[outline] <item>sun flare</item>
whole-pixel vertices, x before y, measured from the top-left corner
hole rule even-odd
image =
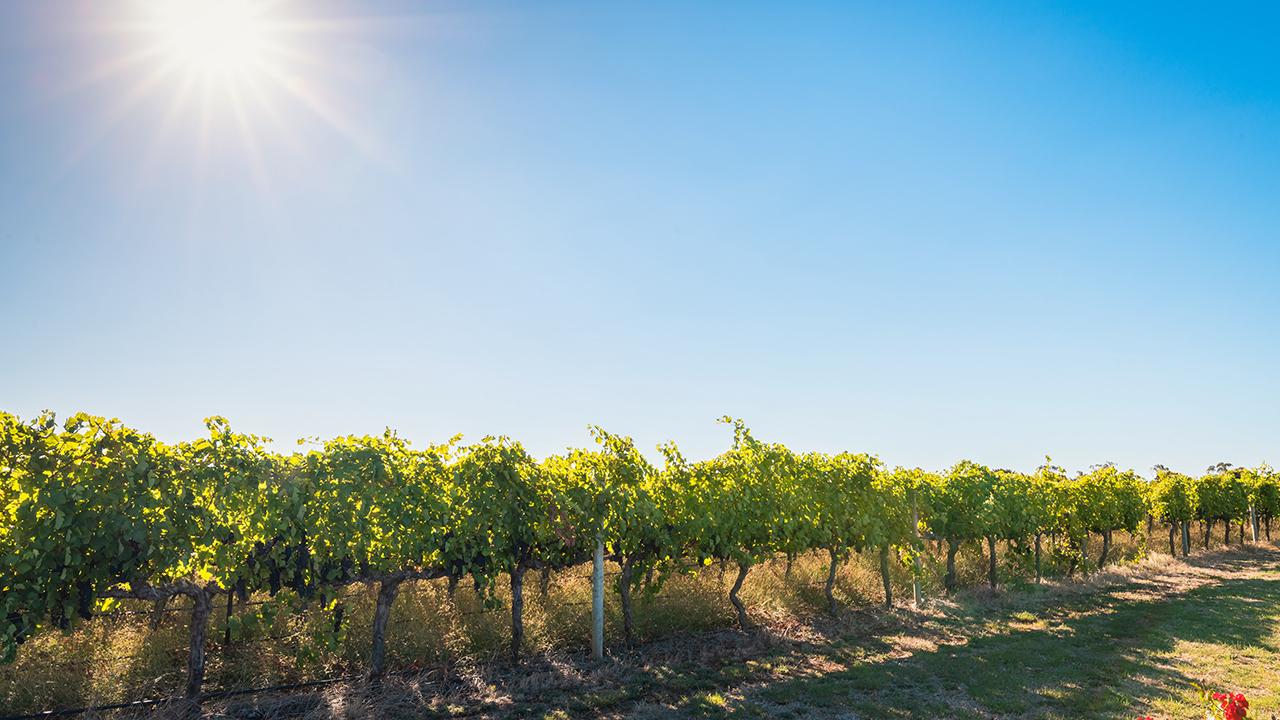
[[[164,0],[148,3],[144,8],[144,23],[159,55],[182,73],[208,77],[239,78],[270,70],[268,66],[281,41],[276,23],[263,3],[250,0]]]
[[[309,162],[308,143],[327,142],[322,133],[331,133],[370,157],[383,157],[377,138],[364,127],[361,102],[356,100],[367,87],[361,82],[370,54],[351,53],[353,46],[362,48],[382,26],[377,18],[336,14],[337,5],[311,0],[130,0],[129,2],[93,4],[84,24],[99,37],[98,56],[73,87],[103,87],[106,101],[95,117],[94,128],[74,155],[129,127],[144,128],[145,147],[140,170],[161,163],[183,164],[198,175],[215,166],[243,172],[264,189],[273,178]]]

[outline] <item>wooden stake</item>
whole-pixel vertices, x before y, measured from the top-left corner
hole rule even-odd
[[[598,536],[593,559],[592,594],[592,618],[593,622],[592,651],[594,659],[600,660],[604,659],[604,546],[602,538]]]
[[[915,492],[913,490],[912,497],[912,513],[913,529],[915,534],[916,542],[915,552],[913,556],[913,571],[912,578],[913,600],[914,607],[919,609],[921,605],[921,594],[919,581],[920,569],[920,561],[919,522],[917,501]]]

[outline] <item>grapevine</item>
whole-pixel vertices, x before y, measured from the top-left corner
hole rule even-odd
[[[890,557],[915,558],[925,538],[946,542],[945,588],[957,591],[956,553],[968,542],[986,551],[989,584],[998,584],[999,542],[1021,558],[1034,554],[1036,580],[1041,576],[1042,540],[1047,534],[1075,569],[1108,564],[1114,531],[1136,531],[1143,518],[1169,525],[1169,554],[1189,552],[1189,523],[1204,522],[1206,544],[1214,524],[1265,535],[1280,508],[1280,479],[1269,466],[1251,469],[1219,464],[1197,479],[1158,466],[1154,481],[1106,463],[1074,478],[1048,461],[1030,475],[963,460],[942,474],[886,466],[871,454],[799,452],[756,438],[742,420],[722,418],[732,431],[730,449],[705,461],[688,461],[673,442],[662,447],[663,467],[653,466],[629,438],[591,426],[594,445],[536,461],[514,440],[493,437],[417,448],[394,433],[341,437],[282,453],[266,438],[238,433],[221,417],[207,420],[208,436],[170,445],[112,419],[77,413],[61,423],[49,412],[27,420],[0,412],[0,656],[11,661],[25,640],[49,627],[66,630],[123,599],[151,600],[160,609],[175,595],[191,598],[187,696],[198,700],[204,675],[204,636],[214,601],[228,603],[228,634],[252,621],[230,616],[252,596],[280,593],[333,614],[331,643],[344,632],[341,588],[359,582],[378,588],[368,673],[375,684],[385,671],[385,633],[400,585],[417,580],[470,578],[490,608],[499,605],[496,588],[503,579],[510,584],[511,656],[518,662],[522,647],[524,578],[529,569],[549,572],[586,562],[598,541],[618,566],[625,642],[633,642],[632,594],[656,589],[668,575],[690,565],[719,564],[737,569],[728,597],[743,629],[752,625],[740,592],[752,568],[778,555],[823,552],[829,559],[825,590],[828,608],[837,612],[833,580],[849,552],[877,552],[887,605],[893,605]],[[1096,557],[1088,549],[1091,535],[1103,542]]]

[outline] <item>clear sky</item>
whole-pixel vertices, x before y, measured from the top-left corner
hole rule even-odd
[[[693,458],[715,454],[731,437],[714,417],[743,416],[758,435],[802,449],[874,451],[889,463],[941,467],[961,458],[1030,470],[1047,454],[1072,469],[1109,460],[1147,472],[1154,462],[1193,472],[1217,461],[1280,461],[1280,121],[1280,15],[1261,4],[1091,3],[284,2],[270,9],[277,47],[265,65],[209,81],[139,21],[140,2],[16,0],[0,3],[0,408],[28,416],[44,408],[111,415],[170,440],[198,435],[207,414],[279,440],[396,429],[419,442],[508,433],[538,455],[589,442],[588,423],[633,435],[646,449],[672,438]]]

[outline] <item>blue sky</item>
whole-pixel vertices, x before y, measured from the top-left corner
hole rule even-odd
[[[645,447],[673,438],[694,458],[725,448],[731,434],[714,417],[743,416],[759,435],[805,449],[874,451],[889,463],[941,467],[961,458],[1030,470],[1047,454],[1071,468],[1109,460],[1146,471],[1156,462],[1195,472],[1214,462],[1277,462],[1280,336],[1280,49],[1271,36],[1280,16],[1260,5],[969,3],[289,3],[287,11],[322,28],[296,39],[310,60],[298,71],[325,101],[321,109],[267,86],[261,110],[237,121],[225,93],[177,112],[182,84],[170,78],[144,86],[146,68],[104,72],[137,38],[100,30],[129,4],[24,1],[0,5],[0,408],[28,416],[44,408],[114,415],[169,440],[197,435],[211,413],[276,439],[397,430],[420,442],[508,433],[539,455],[586,443],[589,422],[632,435]]]

